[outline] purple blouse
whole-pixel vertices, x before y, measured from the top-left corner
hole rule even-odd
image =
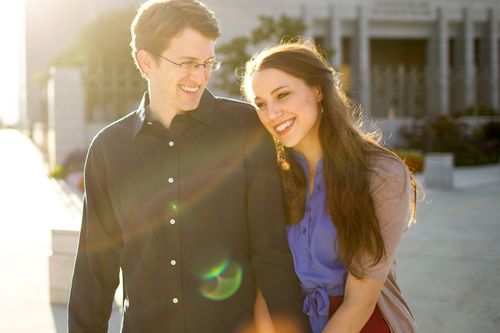
[[[311,194],[308,190],[307,192],[304,217],[300,222],[287,227],[288,242],[292,253],[296,272],[301,284],[302,291],[305,297],[303,308],[304,312],[308,315],[313,332],[320,333],[328,321],[329,301],[329,296],[340,296],[344,294],[345,281],[347,274],[345,268],[339,259],[334,246],[337,232],[328,212],[327,201],[323,171],[323,159],[317,163],[313,190]],[[294,151],[293,155],[305,171],[306,178],[309,179],[309,172],[305,158]]]

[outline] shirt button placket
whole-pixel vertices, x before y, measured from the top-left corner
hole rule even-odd
[[[180,245],[181,239],[179,219],[179,168],[178,170],[179,162],[178,143],[173,137],[166,140],[165,149],[166,162],[165,166],[166,180],[165,186],[167,187],[168,198],[166,203],[167,207],[166,232],[167,236],[166,240],[167,262],[168,292],[171,302],[171,307],[172,314],[176,319],[171,323],[173,331],[179,330],[183,325],[183,312],[182,308],[179,304],[182,297],[181,292],[182,288],[181,283],[181,273],[178,260],[181,256],[181,249]]]

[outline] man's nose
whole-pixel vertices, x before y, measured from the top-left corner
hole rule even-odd
[[[198,66],[191,70],[191,71],[189,74],[190,79],[191,79],[199,83],[206,80],[207,78],[205,67],[202,65],[198,65]]]

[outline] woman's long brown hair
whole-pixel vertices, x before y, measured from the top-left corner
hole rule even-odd
[[[386,156],[400,161],[410,175],[411,184],[414,194],[410,207],[411,211],[410,223],[415,220],[416,184],[413,176],[398,156],[380,145],[375,133],[366,133],[361,129],[362,123],[355,121],[355,115],[360,113],[356,104],[350,100],[341,89],[338,75],[316,48],[312,42],[306,40],[290,43],[285,43],[260,52],[247,63],[242,85],[242,91],[246,98],[250,97],[252,75],[257,71],[271,68],[280,70],[302,80],[310,87],[320,87],[323,94],[321,103],[322,111],[320,120],[319,137],[324,155],[324,175],[326,184],[328,209],[338,233],[336,244],[339,256],[349,272],[357,277],[362,277],[364,273],[360,265],[364,256],[369,255],[374,266],[385,257],[385,247],[370,191],[370,184],[375,169],[369,162],[376,156]],[[297,223],[303,218],[307,187],[307,182],[304,172],[294,159],[288,156],[289,151],[279,141],[275,140],[282,175],[286,210],[289,223]]]

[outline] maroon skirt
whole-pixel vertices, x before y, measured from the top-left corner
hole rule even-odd
[[[360,332],[361,333],[391,333],[390,327],[385,320],[379,310],[377,305],[374,311],[369,319]],[[328,298],[330,302],[329,309],[329,318],[332,317],[335,312],[341,305],[343,301],[343,296],[332,296]]]

